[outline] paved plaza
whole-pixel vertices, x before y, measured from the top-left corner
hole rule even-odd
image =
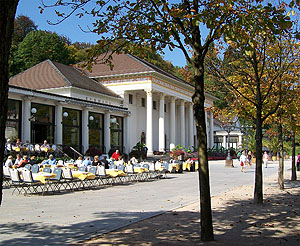
[[[73,193],[38,196],[11,195],[12,190],[5,189],[3,203],[0,209],[0,245],[64,245],[78,242],[99,234],[114,230],[140,220],[199,201],[198,172],[187,172],[183,174],[168,174],[166,179],[148,182],[144,182],[108,187],[96,190],[73,192]],[[236,160],[234,162],[235,168],[224,168],[224,161],[210,161],[211,191],[212,196],[229,190],[237,186],[253,184],[254,180],[255,168],[247,169],[247,173],[241,173],[240,168]],[[277,173],[278,162],[270,162],[269,167],[263,169],[264,176],[270,176]],[[291,160],[285,160],[285,170],[290,169]]]

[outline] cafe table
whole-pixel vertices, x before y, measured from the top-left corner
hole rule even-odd
[[[44,172],[39,172],[37,173],[32,173],[32,176],[35,181],[40,181],[40,182],[45,184],[48,181],[52,178],[56,177],[56,174],[52,173]]]
[[[114,169],[106,169],[105,172],[106,170],[106,174],[112,177],[122,176],[126,176],[126,175],[122,170]]]
[[[92,173],[83,171],[72,171],[72,177],[75,178],[82,180],[82,181],[86,179],[95,179],[96,176]]]
[[[142,167],[134,167],[134,172],[137,173],[141,173],[148,172],[150,171],[146,168]]]

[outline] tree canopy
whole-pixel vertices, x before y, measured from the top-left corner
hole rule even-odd
[[[37,31],[38,26],[27,16],[21,15],[19,15],[16,19],[15,17],[14,25],[13,40],[13,44],[16,45],[23,41],[23,40],[29,32],[33,31]]]
[[[89,0],[79,1],[60,0],[56,2],[55,6],[72,6],[69,13],[55,9],[59,18],[66,18],[77,10],[79,18],[85,14],[90,14],[95,17],[92,31],[99,35],[98,45],[110,51],[103,62],[109,64],[112,52],[129,51],[129,43],[135,50],[144,45],[150,46],[161,52],[166,47],[172,50],[176,47],[182,51],[187,61],[191,65],[193,73],[193,81],[195,85],[195,92],[192,98],[194,105],[194,114],[196,123],[199,159],[199,172],[201,219],[201,239],[205,241],[213,241],[213,236],[211,212],[208,163],[207,154],[207,143],[204,100],[205,102],[204,85],[204,60],[213,42],[222,38],[235,41],[242,37],[246,40],[251,40],[251,36],[255,33],[251,29],[275,32],[291,25],[290,19],[282,8],[272,4],[264,4],[263,0],[251,1],[242,0],[236,1],[230,0],[225,2],[220,0],[202,1],[182,1],[172,2],[165,0],[125,1],[121,0],[109,1],[99,1],[95,3]],[[92,57],[89,64],[96,62],[98,58]],[[90,10],[86,8],[88,4],[94,4]]]

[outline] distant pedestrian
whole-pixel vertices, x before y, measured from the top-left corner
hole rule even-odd
[[[263,160],[265,167],[266,168],[267,168],[268,160],[269,157],[267,152],[265,151],[263,156]]]
[[[248,151],[247,156],[248,163],[250,168],[251,168],[252,164],[252,152],[250,151]]]
[[[246,151],[242,151],[242,153],[240,157],[240,161],[241,169],[242,172],[245,172],[245,167],[247,159],[245,152]]]
[[[297,162],[296,160],[297,166],[297,171],[300,171],[300,153],[298,153],[297,158]]]

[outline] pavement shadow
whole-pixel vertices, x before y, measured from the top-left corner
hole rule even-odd
[[[10,223],[0,224],[0,245],[10,245],[14,246],[25,245],[74,245],[80,242],[111,231],[114,231],[139,221],[147,219],[156,216],[165,212],[166,211],[157,211],[155,212],[100,212],[94,214],[100,219],[92,220],[86,222],[76,223],[69,225],[57,225],[38,222],[34,223],[28,223],[24,222],[16,223]],[[31,212],[29,208],[27,212]]]
[[[215,241],[207,243],[201,242],[200,237],[200,226],[199,213],[191,211],[169,212],[163,214],[149,219],[132,224],[125,228],[127,230],[119,229],[110,233],[99,236],[90,241],[86,241],[81,244],[86,245],[163,245],[178,245],[182,246],[209,245],[274,245],[274,238],[277,243],[275,245],[300,245],[300,234],[294,231],[299,231],[300,201],[300,190],[290,193],[286,190],[279,195],[269,195],[265,200],[263,205],[254,204],[252,197],[246,200],[228,200],[223,207],[213,210],[213,218],[215,237]],[[287,189],[290,185],[299,187],[300,181],[294,182],[286,182]]]
[[[249,200],[228,201],[222,210],[213,211],[214,222],[219,225],[219,226],[214,229],[219,232],[215,239],[223,242],[222,245],[226,242],[231,242],[231,245],[254,245],[255,241],[261,243],[258,245],[269,245],[268,240],[270,240],[270,245],[274,245],[274,238],[277,238],[277,245],[300,245],[299,223],[300,213],[300,190],[294,190],[291,194],[288,189],[300,187],[300,181],[287,181],[285,183],[285,190],[279,194],[266,196],[263,205],[254,204],[252,196]],[[239,234],[238,241],[233,241],[232,238]],[[294,230],[290,228],[296,228]]]
[[[43,223],[14,223],[0,224],[0,235],[1,233],[0,245],[72,245],[76,244],[85,245],[152,245],[159,246],[178,245],[183,246],[206,245],[254,245],[254,242],[263,242],[259,245],[268,245],[268,240],[274,237],[278,237],[278,245],[299,245],[300,236],[290,230],[283,232],[281,227],[291,228],[295,228],[299,231],[299,219],[295,221],[295,217],[300,218],[300,190],[294,190],[292,194],[287,190],[278,195],[270,196],[265,200],[264,205],[259,205],[253,204],[252,198],[245,200],[228,200],[225,205],[217,209],[213,210],[213,221],[216,241],[208,243],[204,243],[200,241],[200,216],[198,212],[194,211],[166,212],[162,211],[156,212],[118,212],[120,211],[106,213],[100,211],[95,214],[98,219],[91,221],[79,223],[75,223],[71,225],[55,225]],[[286,181],[286,187],[288,188],[293,186],[300,187],[300,181],[292,182]],[[5,238],[5,235],[15,234],[12,239]],[[83,241],[90,238],[94,238],[94,241]],[[22,237],[18,234],[19,230],[23,233]],[[96,241],[99,236],[101,241]],[[284,220],[281,218],[284,213]],[[126,230],[121,229],[125,226]],[[30,207],[27,212],[30,213]]]

